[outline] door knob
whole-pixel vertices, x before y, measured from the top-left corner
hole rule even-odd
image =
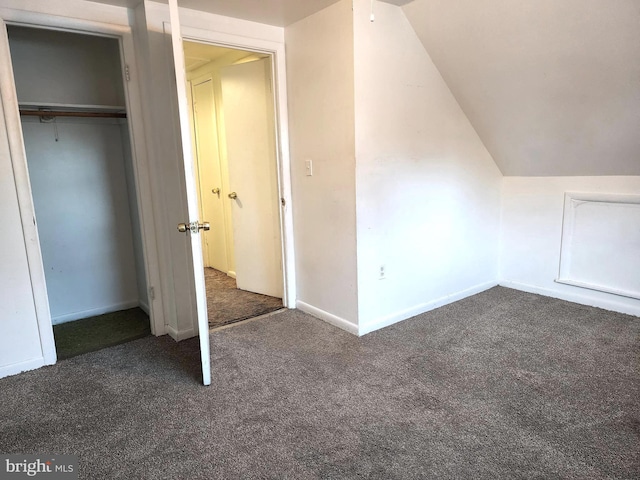
[[[180,223],[177,227],[179,232],[184,233],[190,232],[197,233],[201,230],[210,231],[210,222],[197,223],[199,222],[191,222],[189,223]]]
[[[237,194],[236,192],[232,192],[228,194],[228,197],[232,199],[236,199],[237,198]]]
[[[220,193],[220,188],[214,188],[213,190],[212,188],[212,193],[215,194],[219,195]]]

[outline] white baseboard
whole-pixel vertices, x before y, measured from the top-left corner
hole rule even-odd
[[[199,334],[192,328],[181,330],[177,330],[170,325],[166,325],[166,333],[171,337],[177,342],[190,338],[197,336]]]
[[[52,317],[52,324],[55,325],[81,319],[127,309],[133,308],[139,306],[140,303],[138,299],[130,301],[82,311],[65,314]]]
[[[629,299],[629,302],[637,302],[639,306],[630,305],[624,302],[613,300],[597,298],[586,293],[581,293],[563,292],[522,283],[510,281],[502,281],[498,284],[504,287],[513,289],[568,301],[584,305],[596,307],[608,310],[640,317],[640,304],[637,300]]]
[[[296,307],[300,310],[310,315],[320,319],[330,324],[355,335],[358,335],[358,327],[356,324],[306,303],[299,300],[296,303]]]
[[[369,323],[361,326],[359,332],[361,336],[374,331],[391,325],[415,316],[479,293],[499,285],[494,281],[477,285],[459,292],[454,293],[429,302],[426,302],[384,317]]]
[[[41,367],[45,365],[45,361],[43,357],[39,357],[37,358],[13,364],[7,365],[0,367],[0,378],[15,375],[27,371],[36,369]]]

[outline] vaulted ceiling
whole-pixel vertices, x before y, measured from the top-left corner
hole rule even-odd
[[[527,176],[592,175],[640,175],[640,0],[382,0],[402,7],[413,28],[504,175]],[[285,26],[329,6],[339,0],[179,0],[179,6],[279,26]],[[142,0],[94,0],[131,7]]]
[[[421,41],[504,175],[531,176],[558,175],[640,175],[640,1],[636,0],[416,0],[403,8]]]

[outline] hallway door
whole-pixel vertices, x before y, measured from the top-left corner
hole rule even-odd
[[[206,266],[211,267],[226,273],[229,269],[225,231],[222,190],[222,180],[214,101],[213,83],[210,79],[193,86],[193,98],[195,131],[201,194],[202,210],[204,217],[211,223],[211,230],[203,233],[205,260]]]
[[[272,85],[271,57],[230,66],[221,69],[221,81],[230,187],[232,192],[226,200],[232,202],[233,231],[237,285],[240,289],[280,298],[283,294],[282,245],[280,230],[280,200],[277,173],[275,124]]]

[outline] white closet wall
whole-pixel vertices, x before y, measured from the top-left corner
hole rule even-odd
[[[125,171],[125,177],[127,185],[128,203],[131,225],[131,231],[135,263],[138,297],[138,303],[145,312],[149,313],[149,307],[147,294],[148,290],[144,261],[144,257],[141,226],[141,221],[138,208],[132,153],[132,149],[127,122],[125,121],[120,121],[120,132],[122,140],[123,155]]]
[[[119,43],[116,39],[40,29],[9,26],[8,31],[18,99],[21,104],[28,102],[47,104],[63,104],[121,106],[125,104],[121,71]]]
[[[57,117],[54,123],[41,123],[37,117],[22,117],[23,132],[37,220],[52,318],[54,324],[146,304],[146,289],[132,167],[126,120],[65,117]],[[10,27],[9,34],[19,102],[23,105],[60,105],[125,106],[118,42],[113,39],[34,29]]]

